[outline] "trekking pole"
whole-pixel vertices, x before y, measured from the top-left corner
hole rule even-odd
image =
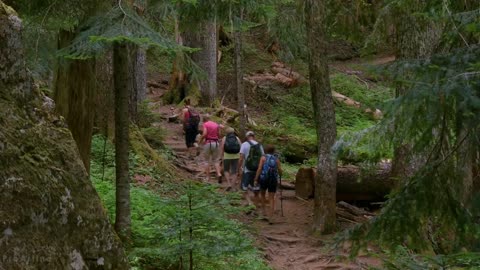
[[[281,216],[284,217],[283,206],[283,192],[282,181],[282,177],[280,174],[280,196],[281,212]]]

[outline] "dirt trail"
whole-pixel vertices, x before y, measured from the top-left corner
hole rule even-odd
[[[264,254],[265,258],[273,269],[278,270],[345,269],[366,269],[370,266],[378,266],[378,260],[366,257],[358,257],[355,262],[342,261],[338,258],[346,258],[346,253],[340,254],[328,251],[325,242],[330,241],[333,236],[325,236],[320,239],[312,237],[309,233],[312,216],[313,201],[306,201],[295,197],[295,192],[286,190],[282,192],[284,216],[281,216],[279,195],[277,192],[277,209],[272,224],[258,218],[258,214],[254,212],[241,218],[244,223],[254,228],[253,232],[257,240],[257,245]],[[193,160],[187,158],[185,145],[180,124],[167,121],[168,117],[173,115],[176,111],[172,106],[162,106],[159,97],[164,89],[156,89],[150,96],[154,103],[156,112],[165,120],[159,123],[167,132],[165,144],[172,149],[177,160],[175,162],[178,167],[183,170],[188,178],[205,181],[205,176],[201,173],[200,158]],[[216,179],[212,176],[212,182]]]

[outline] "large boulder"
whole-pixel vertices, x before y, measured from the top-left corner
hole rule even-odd
[[[128,269],[128,263],[121,244],[110,223],[99,198],[88,177],[71,134],[62,121],[52,113],[52,101],[44,97],[34,88],[23,58],[21,36],[21,21],[14,11],[0,0],[0,198],[0,269],[14,269]]]

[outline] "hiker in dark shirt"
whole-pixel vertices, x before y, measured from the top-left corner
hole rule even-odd
[[[266,213],[267,217],[272,218],[274,213],[275,205],[275,195],[280,177],[282,172],[281,164],[279,158],[275,154],[275,147],[271,145],[267,145],[265,148],[265,154],[260,160],[258,168],[256,173],[255,180],[255,184],[260,186],[262,211]],[[268,202],[270,204],[269,211],[267,211],[265,206]],[[268,190],[268,200],[266,194]]]
[[[196,149],[195,141],[199,131],[198,127],[200,120],[200,116],[194,109],[190,104],[190,101],[186,98],[184,107],[181,115],[183,122],[183,127],[187,149],[187,154],[190,158],[194,158],[196,156],[196,152],[197,148]]]
[[[223,159],[224,174],[228,184],[227,190],[235,189],[237,182],[237,176],[238,164],[240,156],[240,150],[241,142],[239,138],[237,137],[233,128],[230,127],[226,129],[226,133],[225,137],[221,140],[221,155]]]

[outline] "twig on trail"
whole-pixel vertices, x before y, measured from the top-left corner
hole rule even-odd
[[[308,203],[308,200],[306,200],[298,196],[296,196],[294,197],[306,203]]]

